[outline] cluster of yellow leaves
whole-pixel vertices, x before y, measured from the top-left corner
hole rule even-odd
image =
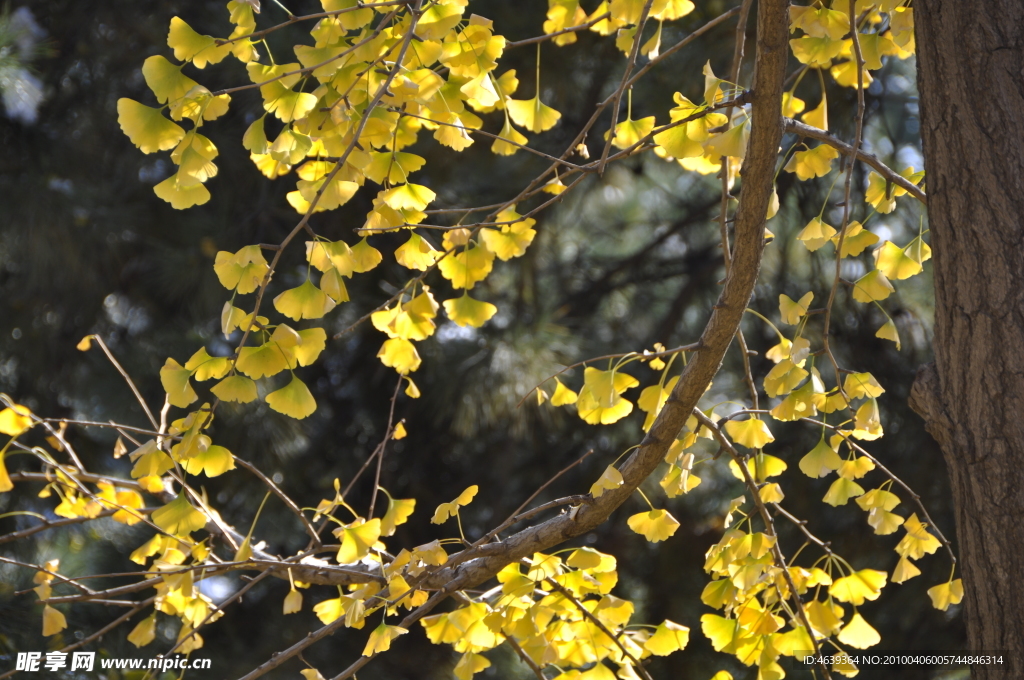
[[[803,35],[790,40],[791,49],[798,60],[809,67],[829,71],[836,82],[843,86],[855,88],[859,85],[853,39],[849,36],[851,26],[846,4],[836,3],[830,8],[824,4],[807,6],[793,5],[790,9],[790,27],[792,32],[800,31]],[[901,6],[902,2],[891,0],[872,2],[860,0],[857,7],[857,13],[868,12],[858,30],[858,39],[865,67],[859,79],[865,88],[873,81],[870,72],[882,68],[882,58],[892,55],[904,60],[914,53],[913,30],[913,9]],[[886,23],[883,13],[889,18]]]
[[[571,552],[567,559],[537,552],[522,565],[510,564],[497,575],[501,586],[479,600],[450,612],[425,617],[421,622],[429,639],[436,644],[449,644],[462,656],[455,668],[455,677],[466,680],[491,665],[483,653],[511,638],[540,667],[556,666],[566,679],[597,680],[638,677],[632,662],[654,655],[667,655],[687,646],[690,629],[668,620],[655,627],[627,628],[634,611],[633,603],[610,594],[618,579],[615,558],[589,548],[580,548]]]
[[[669,111],[670,122],[672,126],[654,135],[655,153],[662,158],[677,160],[683,168],[705,174],[716,172],[721,166],[722,157],[736,161],[730,164],[729,186],[737,175],[741,161],[745,157],[749,128],[741,109],[738,122],[730,120],[725,114],[712,112],[712,107],[727,98],[725,82],[715,76],[708,62],[703,69],[705,80],[704,103],[698,106],[678,92],[674,94],[675,107]],[[648,133],[655,126],[652,118],[649,126],[639,129]],[[617,128],[616,142],[621,134]],[[623,141],[631,141],[627,136]]]
[[[181,624],[177,639],[181,644],[178,650],[187,653],[203,647],[203,638],[194,631],[200,624],[220,618],[223,614],[208,597],[200,592],[196,580],[197,572],[193,569],[206,561],[210,552],[205,542],[196,542],[184,534],[158,534],[132,552],[129,559],[140,565],[146,565],[150,558],[156,556],[148,569],[154,574],[150,582],[156,593],[154,613],[139,622],[128,635],[128,641],[140,648],[153,642],[156,635],[156,611],[181,619]],[[169,507],[178,505],[166,512],[166,517],[177,516],[183,518],[190,514],[188,502],[180,496]]]
[[[729,653],[745,664],[758,666],[759,677],[780,679],[787,675],[777,661],[782,656],[793,656],[815,648],[812,636],[819,645],[834,637],[837,642],[862,650],[880,642],[880,636],[856,610],[863,602],[877,599],[887,580],[886,573],[874,570],[847,571],[847,575],[833,579],[832,570],[838,563],[830,558],[826,562],[827,571],[817,566],[809,568],[790,566],[787,574],[775,563],[772,552],[777,549],[775,536],[763,533],[745,532],[734,526],[706,554],[705,570],[711,574],[713,579],[704,589],[701,600],[710,607],[723,610],[724,615],[708,614],[702,616],[702,630],[717,651]],[[779,599],[789,599],[793,593],[790,582],[798,595],[805,596],[814,588],[812,597],[804,599],[804,609],[810,630]],[[855,666],[837,666],[833,670],[851,677],[858,673]],[[839,603],[852,604],[852,615],[846,620],[847,612]]]

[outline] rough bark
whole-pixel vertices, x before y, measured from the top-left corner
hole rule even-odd
[[[965,612],[970,648],[977,650],[1003,650],[1017,666],[974,666],[974,680],[1019,677],[1024,659],[1024,402],[1024,130],[1024,4],[1018,0],[916,0],[915,11],[921,116],[934,264],[935,305],[935,363],[920,369],[910,401],[942,448],[951,475],[963,571]]]

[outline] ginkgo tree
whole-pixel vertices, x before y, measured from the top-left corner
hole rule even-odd
[[[746,489],[723,515],[724,533],[706,552],[705,614],[694,624],[713,647],[767,678],[785,678],[784,659],[817,654],[837,657],[816,667],[824,678],[861,672],[840,654],[879,645],[880,635],[858,608],[922,572],[914,563],[942,551],[950,576],[927,590],[933,607],[945,610],[965,597],[956,555],[913,489],[871,451],[884,432],[879,404],[888,390],[865,366],[844,366],[831,321],[844,305],[873,305],[887,318],[875,335],[899,346],[901,337],[884,304],[902,281],[921,274],[932,255],[926,225],[906,244],[872,231],[872,217],[927,198],[920,169],[890,167],[864,149],[865,91],[883,64],[915,55],[914,9],[908,0],[838,0],[791,6],[784,0],[741,1],[672,45],[662,44],[663,27],[692,14],[701,0],[550,0],[536,38],[513,44],[466,0],[322,0],[322,11],[264,24],[258,1],[233,0],[225,7],[234,31],[211,36],[177,17],[170,19],[165,52],[140,64],[151,98],[117,101],[117,122],[141,153],[166,155],[175,170],[153,190],[173,210],[207,203],[219,183],[216,145],[206,133],[234,107],[260,111],[236,144],[268,181],[295,182],[285,201],[295,215],[294,227],[276,244],[237,243],[216,254],[213,270],[224,290],[220,330],[233,349],[221,357],[198,345],[191,356],[167,357],[158,373],[166,401],[155,411],[139,396],[150,427],[112,423],[133,436],[131,476],[115,479],[85,470],[61,426],[5,396],[0,418],[0,494],[19,484],[41,485],[57,516],[82,524],[101,517],[149,528],[152,536],[129,555],[141,567],[135,585],[97,592],[61,575],[59,562],[18,565],[34,571],[45,636],[67,628],[62,606],[141,591],[148,596],[115,621],[138,648],[155,644],[157,619],[179,621],[172,653],[189,654],[203,647],[202,629],[231,614],[231,605],[265,577],[286,580],[285,615],[311,608],[323,625],[244,676],[265,675],[337,631],[365,639],[363,655],[345,669],[303,669],[305,678],[348,679],[414,629],[460,654],[452,672],[464,680],[489,667],[488,651],[506,644],[539,679],[651,678],[645,660],[684,651],[693,634],[686,621],[634,622],[634,604],[617,592],[617,559],[597,548],[562,545],[602,524],[635,493],[649,509],[624,518],[625,526],[654,544],[670,540],[679,527],[670,500],[698,490],[704,470],[724,464]],[[393,536],[417,512],[416,499],[390,497],[376,472],[369,508],[353,507],[339,479],[332,498],[289,498],[261,471],[256,475],[296,516],[310,536],[306,550],[279,556],[260,548],[255,515],[247,531],[227,524],[202,482],[252,464],[213,440],[211,427],[223,402],[257,403],[300,421],[318,409],[301,370],[317,362],[331,341],[323,321],[346,303],[370,310],[356,321],[379,331],[378,359],[400,382],[392,401],[430,396],[431,385],[414,380],[441,319],[465,328],[482,328],[499,312],[479,284],[527,253],[544,225],[544,210],[611,165],[642,154],[721,181],[722,290],[705,328],[683,347],[633,347],[611,357],[579,357],[522,396],[598,427],[637,417],[646,435],[577,494],[529,507],[537,494],[481,536],[466,532],[459,512],[486,495],[474,484],[433,511],[434,541],[403,546]],[[582,31],[598,33],[621,53],[622,78],[556,157],[535,148],[537,137],[566,122],[543,98],[544,65],[538,48],[532,97],[501,62],[507,49],[545,43],[570,51]],[[416,179],[428,160],[414,151],[436,145],[453,154],[485,144],[496,159],[532,154],[545,166],[528,185],[511,188],[499,204],[439,208],[439,191]],[[899,536],[895,571],[858,567],[786,507],[787,479],[799,474],[833,480],[821,502],[861,516],[877,536]],[[633,86],[675,54],[726,22],[736,22],[736,47],[730,71],[682,74],[702,93],[695,101],[675,91],[672,108],[634,120]],[[748,309],[765,248],[802,248],[832,274],[826,287],[778,297],[778,312],[768,317]],[[827,201],[789,245],[773,237],[770,221],[783,211],[775,186],[781,173],[833,182]],[[351,300],[346,283],[391,260],[408,272],[396,293]],[[743,354],[746,382],[727,401],[711,402],[706,396],[730,347]],[[373,205],[353,233],[318,233],[312,215],[345,210],[359,193]],[[774,366],[762,376],[752,370],[742,320],[765,324],[778,340],[762,350]],[[811,429],[818,444],[797,456],[773,448],[773,428],[792,421]],[[249,584],[217,604],[197,584],[233,570],[251,573]],[[856,92],[857,111],[840,125],[829,117],[825,82]],[[309,28],[292,61],[272,52],[267,36],[298,24]],[[273,281],[287,252],[305,261],[304,281],[290,288]],[[221,69],[243,84],[217,90],[203,85],[209,69]],[[16,453],[31,455],[37,471],[9,473],[3,461]],[[816,105],[795,96],[805,76],[822,83]],[[389,440],[418,436],[392,417],[375,457]],[[100,336],[86,336],[78,349],[100,351],[121,369]],[[654,474],[665,497],[651,497],[638,487]],[[750,15],[757,21],[754,52],[744,54]],[[108,627],[63,648],[76,650],[96,640]],[[383,234],[401,234],[403,245],[387,250]],[[636,376],[642,364],[658,376],[646,385]],[[793,526],[793,541],[780,538],[782,524]],[[854,132],[843,140],[829,126]],[[54,595],[61,583],[77,590]]]

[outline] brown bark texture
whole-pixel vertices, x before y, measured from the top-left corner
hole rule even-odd
[[[1003,666],[974,666],[973,679],[1019,678],[1024,671],[1024,3],[1019,0],[917,0],[914,5],[918,51],[918,79],[935,286],[935,362],[919,370],[910,401],[942,448],[951,477],[965,593],[964,602],[969,645],[973,650],[1006,651]]]

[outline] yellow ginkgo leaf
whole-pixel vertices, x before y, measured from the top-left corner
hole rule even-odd
[[[711,137],[703,144],[708,155],[715,156],[735,157],[741,159],[745,157],[749,132],[748,127],[744,122],[726,131]]]
[[[417,233],[412,232],[408,241],[394,251],[396,261],[404,267],[424,272],[436,262],[441,253],[435,249]]]
[[[566,561],[566,565],[573,568],[587,570],[599,567],[602,561],[601,553],[589,547],[583,547],[573,551]]]
[[[655,125],[655,117],[652,116],[636,120],[629,118],[617,124],[615,128],[615,134],[612,140],[612,145],[617,148],[622,149],[627,149],[637,144],[651,133]],[[606,132],[606,139],[610,136]]]
[[[253,292],[261,283],[269,267],[259,247],[254,245],[245,247],[234,253],[221,251],[216,254],[214,268],[220,282],[225,288],[236,291],[241,294],[247,294]]]
[[[221,446],[211,445],[204,451],[182,461],[182,465],[189,474],[197,475],[201,472],[205,473],[207,477],[215,477],[235,467],[233,456],[229,450]]]
[[[316,409],[316,402],[308,387],[294,375],[286,386],[267,395],[265,399],[268,405],[274,410],[297,419],[303,419],[312,414]]]
[[[468,245],[458,253],[449,255],[439,261],[438,267],[442,275],[452,283],[453,287],[470,290],[480,281],[486,278],[492,269],[495,254],[484,245]]]
[[[834,39],[827,36],[822,37],[804,36],[804,37],[789,40],[793,55],[802,63],[813,68],[828,68],[831,64],[831,60],[837,57],[843,49],[843,41]]]
[[[867,623],[859,613],[854,613],[849,623],[841,629],[837,637],[839,641],[845,644],[858,649],[865,649],[875,645],[881,641],[881,637],[877,631]]]
[[[0,493],[11,491],[14,487],[13,483],[11,479],[4,460],[6,453],[5,451],[4,453],[0,454]]]
[[[434,199],[436,195],[433,191],[422,185],[411,183],[406,183],[381,192],[381,198],[385,204],[396,210],[424,210]]]
[[[142,71],[145,81],[160,103],[174,102],[182,97],[199,84],[182,74],[180,66],[176,66],[160,55],[155,55],[146,59],[143,64]]]
[[[180,171],[165,180],[154,186],[154,192],[158,197],[167,202],[176,210],[183,210],[198,205],[202,205],[209,201],[211,194],[202,183],[197,183],[194,179],[184,176]]]
[[[624,482],[621,473],[612,465],[608,465],[599,478],[590,488],[590,493],[594,498],[598,498],[603,494],[605,490],[612,490],[621,486]]]
[[[794,302],[789,296],[782,294],[779,295],[779,306],[781,318],[784,324],[794,325],[798,324],[801,318],[807,313],[810,304],[814,296],[813,292],[809,292],[800,298],[799,302]]]
[[[185,535],[203,528],[207,520],[205,514],[191,505],[183,493],[177,496],[174,500],[160,508],[154,510],[151,516],[153,523],[161,529],[172,535]]]
[[[793,363],[793,359],[786,358],[781,360],[765,377],[764,384],[768,396],[777,396],[790,393],[800,385],[808,375],[807,371]]]
[[[799,467],[807,476],[814,478],[825,477],[831,472],[837,470],[842,464],[842,460],[836,452],[825,440],[823,435],[817,445],[800,460]]]
[[[826,144],[821,144],[813,149],[796,152],[787,164],[785,170],[796,174],[799,180],[803,181],[817,177],[824,177],[831,171],[832,161],[839,157],[839,153],[834,148]]]
[[[19,436],[31,428],[33,424],[31,416],[31,412],[27,407],[16,404],[11,404],[13,405],[0,411],[0,433],[15,437]]]
[[[703,481],[690,470],[678,465],[671,465],[666,473],[659,483],[668,497],[672,498],[689,492],[701,484]]]
[[[174,461],[163,451],[157,448],[155,440],[151,440],[130,455],[135,464],[131,472],[132,479],[136,479],[161,475],[168,470],[174,467]]]
[[[842,257],[855,257],[859,255],[867,248],[875,244],[879,240],[877,235],[863,228],[860,222],[854,221],[849,223],[843,240],[842,253]],[[832,239],[833,244],[838,246],[839,235],[837,233]]]
[[[861,373],[848,373],[844,381],[844,390],[850,398],[876,398],[885,392],[885,389],[880,385],[875,377],[869,372],[863,372]]]
[[[58,610],[46,604],[43,611],[43,619],[42,636],[51,636],[56,634],[63,630],[67,627],[67,623],[63,614]]]
[[[453,671],[454,674],[458,680],[470,680],[475,674],[484,670],[490,667],[491,663],[484,655],[468,652],[460,658]]]
[[[471,485],[464,490],[456,499],[450,502],[440,504],[436,509],[430,523],[441,524],[458,513],[459,507],[468,505],[473,499],[478,491],[478,485]]]
[[[932,601],[933,607],[942,611],[948,610],[949,606],[958,604],[962,601],[963,595],[963,587],[961,579],[956,579],[946,583],[938,585],[928,589],[927,593]]]
[[[717,652],[729,648],[733,648],[747,637],[737,620],[713,614],[705,614],[701,617],[702,631]]]
[[[284,315],[297,321],[303,319],[320,319],[337,305],[334,301],[308,279],[298,287],[283,292],[274,299],[274,307]]]
[[[840,40],[850,31],[850,20],[848,15],[842,11],[825,7],[815,8],[797,6],[791,13],[791,24],[793,28],[799,28],[809,35],[815,37],[823,37],[827,36],[833,40]]]
[[[235,367],[250,378],[255,380],[264,377],[270,377],[288,369],[288,357],[276,342],[268,342],[257,347],[241,347]],[[232,384],[230,388],[240,390],[239,395],[248,397],[251,393],[248,386],[241,384]]]
[[[729,420],[725,425],[725,429],[734,442],[751,449],[758,449],[770,442],[774,441],[774,437],[764,422],[756,418],[752,418],[744,421]]]
[[[556,406],[571,405],[577,403],[578,395],[556,378],[556,387],[554,392],[551,397],[551,405]]]
[[[360,518],[349,524],[340,527],[334,531],[335,535],[341,538],[342,542],[337,554],[337,560],[339,564],[351,564],[357,562],[368,555],[373,546],[381,536],[381,520],[376,518],[365,521]]]
[[[869,511],[867,520],[869,525],[873,527],[875,535],[889,535],[895,532],[904,521],[904,517],[880,508],[875,508]]]
[[[790,91],[783,94],[782,111],[784,116],[789,117],[794,117],[804,111],[806,107],[806,102],[792,94]]]
[[[421,363],[421,359],[413,343],[403,338],[392,338],[385,341],[377,355],[385,366],[392,367],[401,375],[405,375],[418,369]]]
[[[216,64],[223,60],[234,49],[232,44],[217,45],[214,38],[197,33],[187,23],[176,16],[171,19],[167,43],[174,51],[174,57],[180,61],[190,61],[198,68],[203,69],[208,64]]]
[[[364,656],[372,656],[378,653],[388,651],[390,648],[391,641],[399,636],[408,632],[408,630],[399,626],[391,626],[381,623],[371,634],[362,654]]]
[[[829,594],[839,601],[859,606],[868,600],[872,601],[878,598],[887,580],[886,572],[870,569],[863,569],[835,580],[829,589]]]
[[[416,503],[416,499],[394,499],[389,497],[388,502],[388,508],[384,516],[381,520],[381,535],[386,537],[394,534],[397,526],[405,523],[414,511]]]
[[[203,346],[193,354],[193,355],[186,363],[184,368],[192,372],[195,378],[200,381],[223,378],[227,374],[231,367],[231,360],[227,357],[211,357]]]
[[[399,422],[395,427],[392,436],[393,440],[399,440],[404,439],[407,435],[407,431],[403,422]]]
[[[866,88],[875,80],[865,67],[860,74],[860,79],[858,82],[858,72],[855,60],[850,60],[831,66],[830,72],[836,83],[844,87],[857,88],[858,86]],[[863,37],[867,34],[861,34]]]
[[[189,381],[191,372],[169,357],[165,364],[160,370],[161,383],[167,395],[168,402],[173,406],[186,407],[197,400],[198,396],[192,388]]]
[[[562,116],[559,112],[541,102],[538,94],[531,100],[520,100],[506,99],[505,107],[513,121],[517,124],[535,133],[540,133],[551,129]]]
[[[490,303],[473,299],[465,294],[460,297],[444,301],[443,305],[448,316],[453,322],[462,327],[471,327],[478,328],[484,325],[497,311],[497,307]]]
[[[301,593],[293,587],[286,596],[283,602],[282,611],[284,615],[301,612],[303,599]]]
[[[335,269],[345,277],[350,277],[355,269],[355,264],[351,248],[343,241],[306,241],[306,260],[318,270],[326,272]]]
[[[173,149],[181,141],[185,134],[184,129],[161,114],[160,110],[146,106],[127,98],[122,98],[117,101],[118,122],[122,130],[139,149],[146,154]]]
[[[628,526],[635,532],[644,536],[651,542],[657,542],[665,540],[673,535],[679,527],[679,522],[665,509],[655,509],[648,512],[644,512],[633,515],[627,521]]]
[[[828,130],[827,101],[823,93],[822,100],[816,108],[804,113],[802,117],[803,122],[811,126],[824,130]]]
[[[322,601],[313,606],[313,610],[319,620],[325,625],[329,624],[344,615],[346,602],[341,598],[335,598]]]
[[[900,348],[899,335],[899,331],[896,330],[896,323],[888,317],[886,321],[879,330],[874,333],[874,337],[883,339],[884,340],[891,340],[896,343],[896,349],[898,352]]]
[[[481,238],[485,246],[500,259],[504,261],[523,255],[537,233],[532,227],[536,222],[531,218],[520,219],[521,217],[515,210],[514,205],[498,213],[496,218],[497,222],[513,222],[496,229],[486,229],[481,232]]]
[[[859,302],[868,303],[874,301],[884,300],[896,290],[881,271],[875,269],[858,279],[853,285],[853,298]]]
[[[702,157],[705,152],[702,140],[695,140],[690,132],[691,128],[689,122],[670,128],[654,135],[654,142],[666,155],[678,159],[684,159]]]
[[[927,525],[921,522],[915,513],[907,518],[903,526],[907,533],[896,547],[895,551],[902,556],[918,560],[926,554],[932,554],[942,545],[927,529]]]
[[[785,496],[779,484],[777,483],[771,483],[763,486],[758,493],[763,503],[778,503],[784,500]]]
[[[804,606],[813,631],[824,637],[837,633],[842,627],[842,618],[844,611],[841,606],[830,601],[826,602],[815,600]]]
[[[830,225],[822,221],[820,217],[816,217],[811,220],[797,236],[797,239],[804,243],[808,250],[813,252],[819,249],[831,240],[837,231]]]
[[[264,100],[263,106],[266,111],[273,114],[283,123],[289,123],[304,118],[312,112],[318,101],[317,96],[311,93],[294,91],[280,79],[261,86],[260,90]]]
[[[887,214],[892,212],[895,208],[896,203],[895,199],[896,193],[892,185],[887,182],[887,180],[877,173],[871,172],[868,177],[868,184],[865,194],[865,201],[871,205],[881,214]]]
[[[138,648],[145,646],[152,642],[155,638],[156,628],[156,616],[153,614],[138,623],[127,636],[127,640]]]
[[[620,396],[622,392],[639,384],[637,380],[627,374],[614,370],[602,371],[588,366],[584,374],[584,387],[580,390],[576,405],[580,417],[590,424],[611,424],[628,415],[633,410],[633,403]]]
[[[838,471],[839,476],[848,479],[859,479],[875,468],[874,463],[864,455],[855,459],[845,461]],[[841,441],[841,437],[837,436],[832,438],[832,444],[836,447],[837,441]]]
[[[310,328],[297,332],[300,339],[298,344],[291,348],[292,353],[300,366],[306,366],[311,365],[325,348],[327,336],[326,331],[322,328]]]
[[[864,489],[851,479],[844,477],[840,477],[833,482],[822,501],[836,507],[846,504],[851,497],[856,497],[864,493]]]
[[[685,648],[688,644],[690,631],[688,627],[673,622],[665,619],[656,629],[653,635],[644,642],[643,648],[652,654],[660,656],[665,656]]]
[[[506,117],[504,125],[498,136],[494,141],[491,148],[492,152],[498,155],[507,156],[513,155],[529,142],[528,138],[513,127],[510,118]]]
[[[886,278],[900,280],[909,278],[921,272],[923,268],[921,263],[907,253],[907,249],[901,248],[890,241],[885,241],[882,246],[874,252],[876,268],[884,274]]]
[[[780,458],[762,453],[746,460],[746,466],[751,477],[758,483],[763,483],[766,479],[782,474],[788,467],[786,463]],[[735,460],[730,460],[729,463],[730,472],[740,481],[746,480],[741,470]]]
[[[915,566],[908,557],[904,556],[899,559],[891,578],[892,583],[902,583],[920,574],[920,569]]]

